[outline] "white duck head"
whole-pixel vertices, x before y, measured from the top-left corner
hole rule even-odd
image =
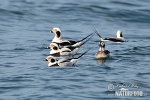
[[[118,30],[117,33],[117,38],[123,38],[122,31]]]
[[[104,51],[105,50],[105,46],[104,42],[100,41],[100,45],[99,43],[100,48],[99,51]]]
[[[50,29],[50,33],[54,33],[55,35],[54,40],[53,38],[52,42],[60,42],[61,38],[61,31],[58,27],[54,27],[51,31]]]
[[[57,60],[52,56],[49,56],[44,60],[49,62],[48,66],[52,66],[57,64]]]

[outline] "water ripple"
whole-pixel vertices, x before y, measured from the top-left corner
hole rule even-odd
[[[108,91],[108,83],[119,84],[135,84],[139,85],[141,90],[149,93],[149,64],[150,47],[149,44],[149,35],[150,11],[149,0],[143,0],[140,1],[136,0],[119,1],[115,0],[95,0],[91,1],[83,0],[72,1],[58,0],[1,0],[0,3],[0,56],[0,99],[3,100],[11,99],[18,100],[39,100],[43,99],[46,100],[53,99],[84,100],[91,99],[89,100],[102,99],[122,99],[122,97],[117,97],[109,96],[108,94],[113,92]],[[115,32],[122,29],[125,39],[129,42],[119,43],[106,42],[106,47],[111,53],[110,58],[103,60],[96,60],[94,56],[99,48],[99,37],[96,35],[82,47],[81,46],[79,53],[90,48],[92,49],[78,61],[74,67],[66,67],[62,68],[58,67],[52,68],[47,67],[47,62],[42,61],[49,55],[49,49],[44,49],[49,45],[55,34],[49,34],[49,30],[54,27],[60,27],[62,31],[62,39],[68,39],[79,40],[93,31],[93,27],[96,29],[106,37],[115,36]],[[138,97],[127,97],[126,99],[132,99],[130,100],[138,99]],[[143,99],[150,99],[146,95]]]

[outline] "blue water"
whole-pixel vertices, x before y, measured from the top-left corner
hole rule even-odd
[[[150,96],[150,45],[150,11],[149,0],[83,0],[14,0],[1,0],[0,3],[0,100],[100,100],[109,99],[114,100],[118,99],[139,100],[149,100]],[[94,56],[99,48],[98,43],[99,39],[96,34],[87,44],[80,48],[79,54],[90,48],[93,48],[77,62],[75,67],[63,68],[51,68],[47,67],[48,63],[43,61],[49,53],[49,49],[43,49],[48,46],[55,35],[48,32],[54,27],[59,27],[62,31],[63,39],[68,39],[79,40],[91,33],[95,28],[103,37],[116,36],[117,30],[122,30],[124,36],[128,42],[121,43],[106,43],[106,49],[111,52],[111,58],[107,59],[103,64],[100,64],[104,61],[95,60]],[[126,97],[110,95],[111,91],[108,90],[108,85],[111,84],[131,84],[138,85],[140,90],[147,94],[146,96],[138,97],[139,96]]]

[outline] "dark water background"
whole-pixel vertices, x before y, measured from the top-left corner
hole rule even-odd
[[[120,97],[109,95],[110,93],[107,88],[109,83],[116,84],[133,84],[138,85],[140,90],[150,95],[150,23],[150,0],[1,0],[0,3],[0,100],[101,100],[108,99],[115,100],[119,99],[138,100],[142,99],[145,100],[149,100],[150,96],[138,97]],[[111,58],[107,59],[104,64],[97,64],[102,62],[94,59],[95,54],[99,48],[98,43],[99,39],[96,35],[86,44],[81,48],[79,52],[82,52],[92,47],[92,49],[76,63],[76,67],[70,68],[47,68],[47,62],[42,61],[44,60],[50,51],[43,48],[48,46],[54,36],[48,32],[54,27],[59,27],[62,31],[63,39],[68,39],[79,40],[94,31],[93,28],[97,29],[100,34],[104,37],[111,36],[116,36],[117,30],[122,30],[124,36],[128,42],[120,43],[106,43],[106,47],[111,53]]]

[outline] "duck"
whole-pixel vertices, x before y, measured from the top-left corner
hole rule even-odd
[[[116,34],[118,36],[116,37],[112,37],[106,38],[102,38],[100,34],[95,30],[94,32],[99,36],[101,41],[106,41],[119,42],[120,43],[121,42],[125,42],[125,39],[124,38],[121,30],[118,30]]]
[[[59,45],[60,44],[55,43],[51,43],[49,46],[51,50],[49,54],[53,56],[59,57],[60,56],[65,56],[74,55],[78,52],[79,48],[92,38],[91,36],[90,38],[89,38],[85,41],[81,43],[78,45],[73,45],[60,48]]]
[[[79,56],[78,57],[66,58],[56,59],[55,57],[51,56],[51,55],[47,57],[44,61],[50,62],[48,64],[48,67],[52,67],[56,66],[63,67],[70,66],[70,67],[74,65],[82,56],[86,54],[89,50],[86,51]]]
[[[99,50],[95,55],[96,60],[97,59],[102,59],[100,58],[104,59],[102,58],[108,58],[110,56],[110,52],[107,50],[105,50],[105,45],[103,41],[100,41],[100,45],[98,46],[100,46]]]
[[[57,43],[58,44],[60,48],[67,46],[73,45],[74,46],[78,46],[83,43],[81,42],[85,42],[83,41],[85,40],[89,37],[93,36],[94,34],[94,32],[90,34],[84,38],[78,41],[70,40],[61,40],[61,32],[60,28],[56,27],[54,27],[51,31],[50,29],[50,33],[54,33],[55,35],[52,41],[52,43]]]
[[[49,47],[50,47],[51,50],[49,54],[56,57],[63,56],[75,55],[77,52],[79,48],[80,47],[75,47],[71,46],[59,48],[58,44],[54,43],[51,43]]]

